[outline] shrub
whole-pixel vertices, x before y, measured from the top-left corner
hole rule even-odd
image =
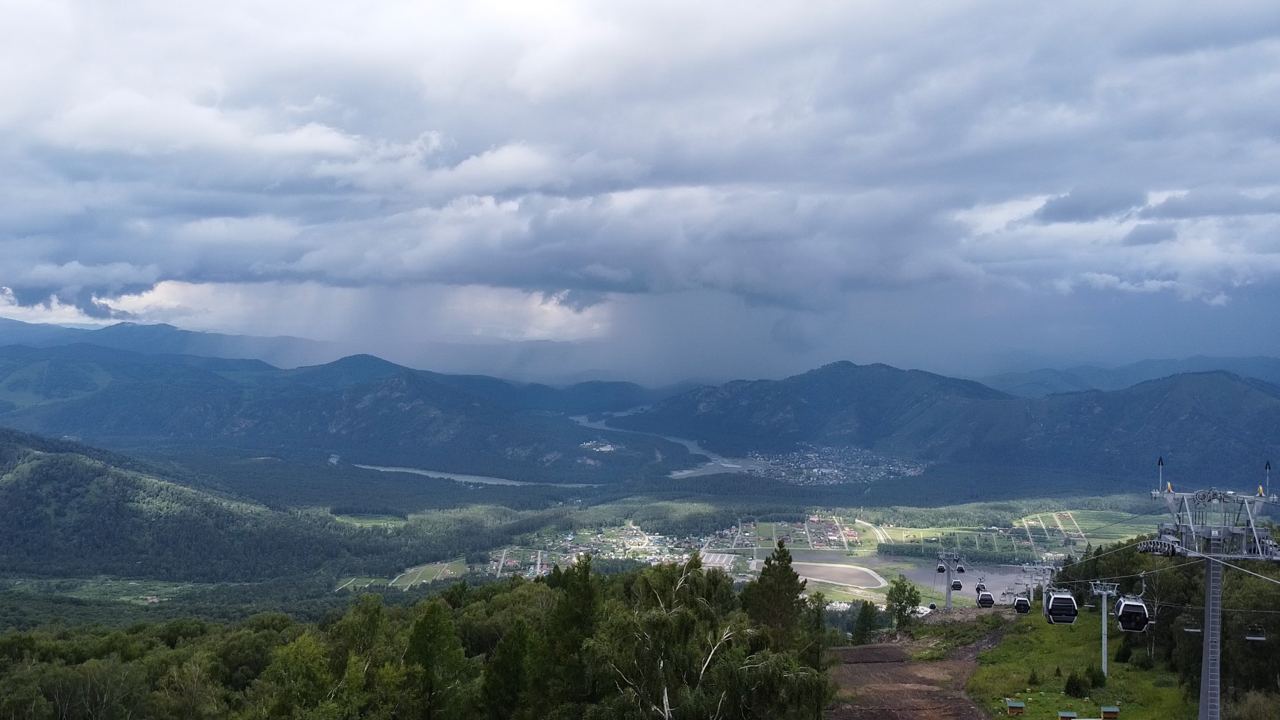
[[[1265,720],[1274,717],[1274,709],[1280,700],[1278,696],[1259,691],[1249,691],[1229,707],[1228,718],[1232,720]]]
[[[1154,662],[1150,654],[1146,652],[1140,652],[1130,660],[1132,666],[1142,670],[1151,670],[1154,666]]]
[[[1102,671],[1091,664],[1087,669],[1084,677],[1092,688],[1102,688],[1106,686],[1107,681],[1107,677]]]
[[[1127,642],[1120,645],[1115,654],[1114,659],[1116,663],[1127,663],[1130,661],[1132,653],[1132,647]]]
[[[1028,677],[1027,682],[1028,687],[1034,687],[1039,685],[1041,681],[1035,669],[1033,668],[1030,673]]]
[[[1081,698],[1087,697],[1089,693],[1089,686],[1088,682],[1073,670],[1067,677],[1064,687],[1064,693],[1070,697]]]

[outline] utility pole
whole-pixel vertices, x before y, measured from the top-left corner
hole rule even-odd
[[[1108,675],[1108,627],[1109,623],[1108,612],[1110,606],[1109,597],[1117,593],[1119,587],[1117,583],[1110,583],[1094,581],[1090,584],[1093,594],[1101,597],[1100,611],[1101,615],[1101,670],[1104,676]]]
[[[1157,539],[1139,542],[1139,552],[1205,559],[1205,583],[1202,665],[1199,708],[1199,720],[1221,720],[1221,681],[1220,672],[1221,650],[1222,561],[1245,560],[1280,562],[1280,546],[1271,537],[1269,529],[1258,525],[1257,520],[1264,507],[1280,505],[1280,499],[1272,496],[1251,496],[1213,489],[1190,492],[1175,492],[1167,484],[1163,490],[1151,493],[1153,498],[1164,501],[1174,521],[1159,524]]]

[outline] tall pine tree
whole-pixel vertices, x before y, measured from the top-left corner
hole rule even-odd
[[[851,625],[851,642],[856,645],[867,644],[876,628],[878,611],[873,602],[863,601]]]
[[[412,626],[404,660],[411,672],[412,691],[416,698],[417,716],[423,720],[436,720],[454,716],[462,694],[467,666],[464,650],[452,620],[450,607],[443,601],[438,599],[428,603]]]
[[[802,596],[807,582],[801,580],[792,567],[792,558],[783,541],[779,540],[775,549],[766,560],[758,579],[747,584],[741,593],[742,605],[753,622],[765,629],[774,647],[781,649],[793,644],[804,603]]]
[[[484,675],[482,696],[487,716],[491,720],[510,720],[522,706],[528,681],[527,660],[529,645],[529,631],[523,620],[517,620],[498,642]]]

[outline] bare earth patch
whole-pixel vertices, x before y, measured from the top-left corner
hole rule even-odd
[[[834,649],[832,653],[835,663],[830,672],[838,688],[836,701],[826,714],[828,720],[983,720],[989,716],[965,695],[964,688],[977,666],[977,653],[997,641],[997,633],[976,643],[956,649],[941,660],[927,661],[914,660],[913,655],[930,647],[927,643],[908,641]],[[954,616],[946,619],[932,617],[929,624],[967,619]]]

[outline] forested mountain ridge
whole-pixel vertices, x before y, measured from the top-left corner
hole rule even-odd
[[[445,375],[409,369],[368,356],[355,356],[319,366],[284,371],[258,361],[135,354],[85,344],[51,348],[2,347],[0,355],[0,424],[46,435],[72,436],[125,451],[223,447],[320,461],[332,453],[351,461],[377,465],[403,465],[464,473],[496,475],[522,480],[610,482],[626,477],[660,475],[691,462],[682,445],[637,435],[616,438],[575,424],[562,415],[631,405],[646,391],[627,384],[595,383],[567,388],[517,384],[486,377]]]
[[[1219,371],[1174,375],[1119,390],[1053,394],[1040,398],[1015,397],[972,381],[881,365],[833,364],[782,380],[736,381],[665,397],[627,383],[586,383],[565,388],[515,383],[484,376],[449,375],[410,369],[370,356],[352,356],[324,365],[282,370],[258,361],[128,353],[89,345],[49,348],[0,347],[0,424],[52,436],[70,436],[122,451],[181,455],[212,450],[279,457],[314,464],[336,453],[343,462],[404,466],[533,481],[592,484],[661,477],[697,462],[685,447],[657,436],[693,438],[711,450],[729,455],[786,452],[804,445],[863,448],[937,467],[982,468],[1027,476],[1041,470],[1088,475],[1091,490],[1142,488],[1154,457],[1164,455],[1173,473],[1248,486],[1265,460],[1280,456],[1280,386]],[[573,423],[567,415],[629,408],[648,400],[644,410],[611,418],[612,426],[650,434],[614,434]]]
[[[872,446],[883,438],[888,427],[908,426],[934,413],[961,414],[967,406],[984,401],[1001,401],[1008,396],[980,384],[915,370],[903,370],[880,364],[860,366],[849,362],[839,362],[781,380],[735,381],[718,386],[699,388],[661,402],[645,412],[615,418],[611,425],[704,440],[712,449],[732,453],[790,448],[799,442]]]
[[[1036,399],[1012,397],[978,384],[893,368],[840,363],[780,381],[737,382],[691,392],[662,402],[645,412],[613,418],[609,423],[627,429],[668,432],[696,439],[712,450],[732,454],[760,448],[787,449],[801,444],[858,446],[929,462],[991,467],[1037,468],[1084,472],[1121,479],[1147,478],[1156,456],[1163,455],[1181,476],[1252,483],[1266,459],[1280,456],[1280,386],[1221,372],[1183,374],[1146,382],[1123,390],[1058,394]]]
[[[1280,385],[1280,358],[1262,356],[1246,357],[1221,357],[1195,356],[1181,359],[1150,359],[1116,367],[1106,367],[1087,365],[1063,369],[1043,369],[998,374],[978,379],[982,383],[1010,394],[1025,397],[1043,397],[1049,394],[1090,390],[1120,390],[1143,382],[1185,373],[1223,371]]]
[[[253,579],[314,570],[324,561],[324,553],[344,555],[339,537],[310,522],[251,504],[217,496],[111,463],[112,456],[65,442],[53,441],[0,429],[0,528],[0,564],[7,572],[40,576],[50,571],[65,575],[115,574],[142,577],[193,579]],[[296,551],[303,547],[319,551],[308,558]]]
[[[460,557],[509,543],[516,535],[554,523],[561,516],[554,508],[525,514],[493,507],[487,513],[441,512],[430,518],[413,518],[397,528],[367,528],[338,521],[325,509],[275,509],[168,474],[155,466],[64,440],[53,440],[0,428],[0,546],[0,566],[9,577],[48,578],[112,576],[198,582],[249,582],[305,576],[328,588],[337,575],[369,574],[390,576],[413,564]],[[322,466],[311,475],[322,474],[331,470]]]

